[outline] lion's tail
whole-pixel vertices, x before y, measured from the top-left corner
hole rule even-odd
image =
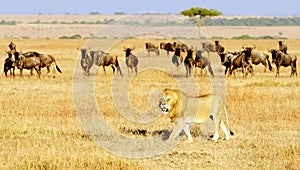
[[[226,119],[226,123],[229,130],[231,136],[232,135],[233,137],[234,133],[231,129],[229,125],[229,121],[227,112],[226,107],[224,107]]]

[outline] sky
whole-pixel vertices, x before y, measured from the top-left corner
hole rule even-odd
[[[18,0],[10,1],[6,0],[1,2],[1,9],[0,14],[88,14],[91,12],[98,12],[101,14],[113,14],[117,12],[122,12],[126,14],[156,13],[179,14],[181,10],[189,9],[192,7],[202,7],[210,9],[215,9],[222,12],[226,16],[300,16],[300,1],[298,0],[245,0]]]

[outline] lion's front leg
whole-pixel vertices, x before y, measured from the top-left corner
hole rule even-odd
[[[176,138],[180,133],[184,127],[186,122],[185,123],[185,119],[181,118],[182,119],[178,119],[175,123],[173,130],[168,140],[174,141]]]
[[[189,124],[185,124],[184,128],[183,129],[188,138],[188,142],[193,142],[193,139],[190,132]]]

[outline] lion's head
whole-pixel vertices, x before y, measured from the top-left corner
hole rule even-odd
[[[161,97],[159,102],[159,106],[162,111],[163,114],[169,114],[170,117],[173,122],[178,116],[179,113],[180,115],[181,108],[180,108],[182,105],[182,101],[183,93],[179,90],[166,89],[162,91],[164,92],[163,93]]]

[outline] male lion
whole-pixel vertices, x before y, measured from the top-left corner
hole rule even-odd
[[[159,106],[165,116],[168,113],[171,120],[171,122],[175,122],[173,130],[168,140],[174,140],[180,133],[183,129],[188,138],[188,141],[192,143],[193,139],[190,133],[189,124],[192,123],[203,123],[207,120],[212,119],[214,126],[214,128],[211,135],[207,135],[210,136],[213,134],[212,141],[213,139],[216,143],[219,139],[219,135],[218,131],[220,126],[225,135],[225,139],[228,140],[230,136],[226,127],[222,119],[223,114],[225,113],[228,127],[228,119],[224,99],[217,95],[213,94],[209,94],[196,97],[187,97],[183,92],[179,90],[165,89],[160,100]],[[234,136],[234,134],[230,129],[230,134]]]

